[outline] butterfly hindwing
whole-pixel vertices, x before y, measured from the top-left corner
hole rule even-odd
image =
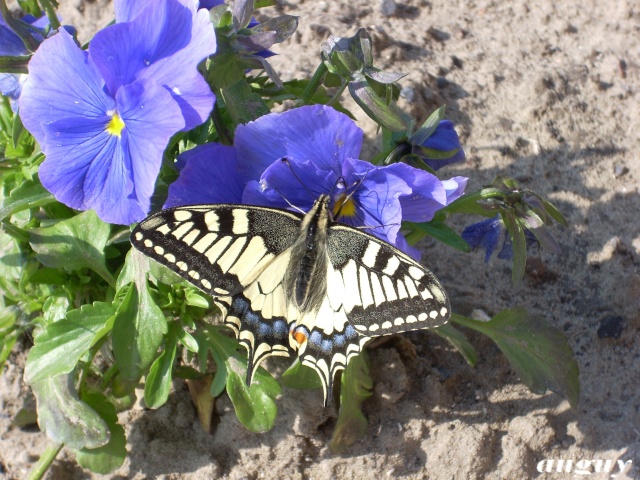
[[[333,276],[333,289],[335,298],[342,291],[342,303],[349,321],[361,335],[373,337],[412,330],[434,327],[446,323],[450,313],[449,301],[444,289],[432,273],[407,255],[378,238],[347,226],[335,224],[329,229],[328,240],[328,254],[335,273],[329,272],[329,276]]]

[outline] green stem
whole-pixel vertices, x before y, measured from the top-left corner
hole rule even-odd
[[[40,480],[45,474],[62,448],[63,448],[64,444],[57,444],[49,445],[45,450],[34,467],[30,472],[26,480]]]
[[[309,83],[303,92],[300,97],[300,105],[308,105],[316,92],[328,70],[324,63],[321,63],[316,70],[314,74]]]
[[[219,102],[215,102],[213,112],[212,110],[211,116],[215,129],[218,134],[221,144],[229,146],[233,145],[233,139],[230,133],[226,127],[222,118],[222,114],[220,110]],[[221,93],[217,91],[218,98],[221,98]]]
[[[343,82],[341,86],[326,104],[329,106],[333,105],[333,103],[337,101],[344,91],[348,85],[348,82],[344,81]]]
[[[51,3],[47,0],[39,2],[43,8],[53,30],[58,30],[61,25],[57,17],[55,9]]]

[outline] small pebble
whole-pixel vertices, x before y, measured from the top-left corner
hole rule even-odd
[[[610,316],[602,319],[598,328],[597,333],[598,337],[602,339],[605,338],[612,338],[619,339],[625,326],[625,322],[622,316]]]

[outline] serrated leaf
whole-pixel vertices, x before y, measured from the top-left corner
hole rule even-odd
[[[92,305],[84,305],[79,309],[68,312],[66,318],[49,324],[35,339],[35,345],[29,352],[24,376],[26,383],[31,385],[45,378],[71,372],[84,353],[102,336],[108,332],[107,325],[114,320],[115,309],[111,303],[96,302]]]
[[[352,358],[344,371],[342,375],[340,398],[340,408],[337,423],[332,435],[329,445],[332,452],[337,453],[343,452],[357,440],[365,434],[368,423],[361,410],[362,403],[372,395],[371,390],[374,385],[369,373],[368,357],[365,350],[358,355]]]
[[[107,444],[110,437],[109,429],[106,423],[96,411],[80,400],[74,385],[72,373],[45,378],[31,385],[37,402],[38,420],[39,427],[55,442],[62,443],[73,449],[92,448],[97,448]]]
[[[580,390],[578,367],[566,337],[560,330],[552,326],[542,316],[530,315],[522,306],[502,311],[488,322],[482,322],[455,314],[450,318],[456,323],[478,331],[490,337],[505,355],[523,383],[534,393],[544,394],[548,389],[565,396],[574,408],[578,403]]]
[[[177,331],[182,329],[175,321],[170,327],[164,349],[160,356],[158,356],[151,366],[145,382],[144,395],[145,405],[149,408],[156,409],[165,404],[168,398],[170,391],[172,379],[172,369],[176,354],[177,348]]]
[[[55,202],[53,195],[44,188],[39,181],[35,180],[25,180],[20,185],[13,189],[8,197],[3,198],[0,204],[0,219],[6,218],[20,211],[30,208],[41,206],[50,203]]]
[[[297,358],[294,363],[281,375],[281,384],[286,387],[296,389],[322,389],[322,383],[320,378],[316,372],[311,368],[302,364]]]
[[[451,343],[460,353],[470,366],[475,367],[477,363],[477,353],[464,334],[455,328],[449,323],[436,327],[432,330],[437,334]]]
[[[124,428],[119,424],[114,405],[108,401],[104,395],[97,393],[83,394],[83,400],[97,412],[106,423],[110,434],[110,438],[107,444],[97,448],[84,448],[76,452],[76,459],[81,466],[93,472],[101,474],[109,474],[121,466],[124,462],[127,454],[126,445],[126,438]]]
[[[156,357],[164,335],[167,331],[167,323],[163,313],[150,296],[146,282],[142,282],[142,287],[139,292],[137,283],[132,284],[117,312],[113,328],[112,340],[114,356],[120,372],[124,380],[135,382],[146,372]]]
[[[92,209],[68,219],[61,221],[50,227],[34,229],[30,231],[30,243],[39,261],[49,267],[76,270],[87,268],[93,269],[106,280],[112,280],[111,275],[105,265],[104,249],[109,237],[110,225],[100,220]]]

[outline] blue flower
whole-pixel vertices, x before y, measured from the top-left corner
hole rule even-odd
[[[463,177],[456,177],[444,182],[432,174],[401,163],[380,167],[358,159],[362,145],[363,133],[349,117],[327,106],[315,105],[302,107],[282,113],[268,114],[236,129],[234,143],[235,155],[212,147],[194,152],[186,161],[178,181],[170,186],[167,206],[206,202],[209,194],[211,202],[242,203],[305,211],[309,210],[320,194],[329,194],[331,198],[330,206],[336,220],[357,227],[366,227],[370,232],[415,256],[420,254],[409,246],[400,232],[401,220],[422,222],[431,220],[435,212],[462,195],[467,179]],[[186,170],[194,162],[194,168]]]
[[[485,262],[488,262],[494,252],[496,247],[500,245],[500,249],[497,255],[498,258],[505,260],[513,258],[513,247],[511,237],[502,220],[499,214],[494,217],[468,226],[464,229],[461,235],[473,251],[480,249],[485,249]],[[524,229],[527,246],[539,243],[530,231]]]
[[[433,170],[437,170],[447,165],[458,162],[464,161],[465,157],[465,153],[462,147],[457,133],[452,122],[448,120],[441,120],[433,133],[428,137],[426,141],[422,143],[422,147],[443,152],[458,150],[453,156],[445,159],[431,158],[421,155],[421,157]]]
[[[0,14],[0,56],[7,56],[12,57],[28,55],[30,52],[18,35],[9,26]],[[5,73],[0,73],[0,93],[10,99],[12,111],[17,111],[17,101],[20,96],[22,90],[22,86],[27,77],[27,74]],[[43,41],[44,37],[40,32],[49,26],[49,22],[46,16],[38,19],[32,16],[28,15],[19,20],[33,26],[31,34],[34,40],[39,43]],[[64,27],[72,31],[72,27]]]
[[[62,203],[79,210],[94,209],[103,221],[128,225],[145,217],[150,207],[150,200],[161,164],[163,152],[171,136],[181,130],[187,130],[206,121],[216,99],[197,69],[198,63],[215,52],[215,36],[206,11],[196,12],[196,1],[160,0],[131,2],[115,1],[117,23],[97,33],[87,51],[82,51],[64,30],[41,44],[29,63],[29,75],[20,98],[20,110],[23,123],[39,142],[46,157],[39,170],[40,181]]]

